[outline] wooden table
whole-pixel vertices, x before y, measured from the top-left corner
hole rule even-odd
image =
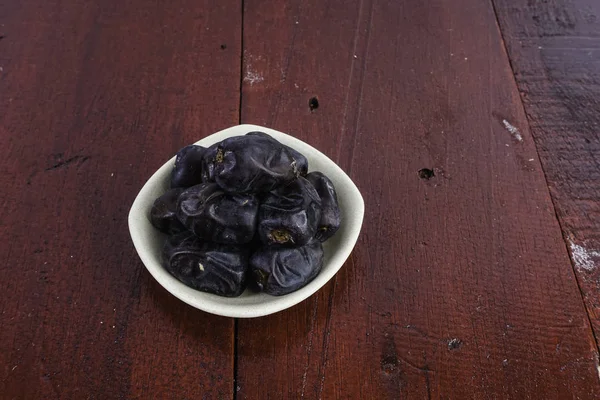
[[[0,130],[1,158],[0,399],[528,399],[600,399],[598,341],[600,318],[600,3],[596,0],[487,0],[236,1],[6,0],[0,3]],[[211,133],[239,123],[257,123],[290,133],[325,152],[348,173],[362,191],[367,207],[362,232],[354,252],[337,276],[315,295],[291,309],[260,319],[238,320],[210,315],[181,303],[153,280],[138,258],[129,237],[126,218],[133,199],[149,175],[179,148]],[[318,108],[308,106],[317,97]]]

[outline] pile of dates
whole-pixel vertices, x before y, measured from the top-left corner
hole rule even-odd
[[[198,290],[228,297],[239,296],[247,287],[273,295],[285,295],[307,285],[320,271],[323,264],[323,250],[322,243],[334,235],[340,226],[340,213],[335,189],[330,179],[320,172],[308,172],[308,161],[303,155],[263,132],[251,132],[246,135],[228,138],[207,148],[195,145],[186,146],[178,152],[171,176],[170,189],[154,201],[150,214],[151,223],[158,229],[168,235],[163,251],[163,265],[173,276],[188,286]]]

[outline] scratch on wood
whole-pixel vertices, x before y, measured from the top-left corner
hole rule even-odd
[[[48,171],[56,169],[63,167],[65,167],[75,162],[79,161],[80,165],[81,164],[88,160],[90,158],[87,156],[81,156],[77,155],[79,156],[74,156],[66,160],[61,161],[52,166],[49,167],[44,170]]]
[[[517,141],[522,142],[523,140],[522,136],[519,131],[518,129],[505,119],[503,119],[502,122],[507,130],[509,131]]]
[[[280,81],[281,83],[285,83],[289,69],[291,61],[295,46],[296,38],[298,31],[297,29],[294,29],[293,34],[290,45],[285,58],[284,64],[284,68],[281,69],[282,76]]]
[[[574,243],[572,240],[569,240],[572,258],[576,268],[580,270],[583,269],[587,271],[591,271],[596,268],[596,264],[592,258],[600,257],[600,251],[588,250],[582,246]]]
[[[29,175],[26,181],[26,182],[27,185],[31,185],[32,180],[35,176],[37,173],[37,171],[32,171]]]
[[[346,96],[344,102],[344,108],[342,121],[341,134],[339,141],[339,145],[337,151],[337,161],[340,162],[342,143],[346,128],[348,106],[349,102],[350,94],[350,89],[354,72],[355,58],[353,58],[351,62],[349,75],[348,82],[346,88]],[[363,7],[363,0],[361,0],[359,5],[359,9],[356,24],[356,28],[354,33],[353,46],[353,52],[356,52],[356,46],[357,48],[359,30]]]
[[[410,367],[416,371],[423,373],[435,372],[435,371],[429,368],[426,362],[426,358],[424,354],[424,357],[425,363],[422,367],[418,365],[399,355],[398,354],[397,359],[400,361]]]
[[[425,351],[423,351],[424,367],[424,372],[426,384],[427,396],[427,400],[431,400],[431,384],[429,375],[429,371],[430,371],[427,364],[427,360]]]
[[[318,301],[315,300],[314,303],[313,312],[311,320],[311,325],[309,335],[307,350],[307,358],[306,363],[303,374],[301,390],[301,398],[304,398],[304,394],[306,386],[307,380],[307,373],[310,362],[310,358],[312,351],[312,345],[314,333],[316,318],[318,306]]]
[[[292,57],[294,50],[296,38],[299,29],[294,29],[289,49],[287,52],[286,57],[284,63],[284,68],[280,69],[282,74],[280,80],[280,84],[284,84],[286,82],[289,69]],[[274,110],[270,116],[269,123],[272,125],[279,114],[279,111],[284,90],[280,90],[276,101]]]
[[[354,160],[354,155],[357,144],[358,130],[362,109],[363,104],[362,103],[366,70],[366,66],[368,58],[369,52],[371,34],[373,23],[373,18],[374,0],[371,3],[369,18],[369,22],[367,26],[366,39],[366,44],[365,53],[363,61],[360,82],[360,86],[357,109],[356,113],[354,129],[353,133],[352,146],[349,151],[350,155],[350,161],[348,167],[351,173]]]
[[[335,290],[337,283],[337,277],[334,277],[333,286],[332,290],[329,297],[325,328],[323,342],[323,354],[320,372],[321,373],[319,394],[318,399],[321,400],[324,387],[325,374],[325,370],[327,366],[328,358],[328,353],[329,339],[331,331],[331,319],[333,304],[333,299],[335,294]]]
[[[422,336],[423,337],[427,338],[429,337],[428,333],[424,331],[416,326],[412,325],[408,324],[410,325],[406,325],[405,328],[416,332]]]

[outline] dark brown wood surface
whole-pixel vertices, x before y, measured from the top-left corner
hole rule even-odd
[[[495,4],[521,95],[562,229],[596,334],[596,339],[600,336],[600,232],[600,2],[594,0],[530,2],[496,0]]]
[[[163,399],[229,399],[233,389],[233,320],[205,314],[182,303],[159,286],[146,271],[131,244],[127,224],[128,209],[144,181],[180,147],[210,132],[236,124],[239,118],[241,9],[236,1],[199,1],[141,2],[71,0],[67,1],[0,1],[0,124],[2,207],[0,235],[3,262],[0,267],[0,399]]]
[[[352,256],[334,280],[316,296],[286,312],[260,319],[238,322],[237,373],[238,397],[244,399],[290,399],[496,398],[591,398],[600,395],[595,345],[504,48],[491,3],[478,1],[364,1],[352,7],[342,0],[321,3],[246,1],[244,20],[244,80],[242,100],[242,121],[268,125],[297,135],[332,156],[353,178],[365,197],[366,211],[362,234]],[[418,170],[432,168],[436,175],[428,180],[420,179]],[[307,104],[316,95],[320,107],[311,112]],[[267,376],[268,384],[256,384]]]
[[[0,2],[0,105],[1,185],[0,254],[5,260],[0,269],[0,399],[165,399],[389,399],[408,398],[481,399],[600,398],[597,348],[578,284],[583,288],[594,323],[597,312],[598,200],[597,62],[598,6],[591,0],[526,2],[464,0],[394,1],[187,1],[10,1]],[[297,306],[266,318],[236,321],[203,313],[178,301],[153,280],[139,260],[129,238],[126,219],[130,204],[148,176],[181,146],[241,121],[287,131],[325,152],[350,174],[361,190],[367,207],[362,233],[353,254],[337,276],[319,292]]]

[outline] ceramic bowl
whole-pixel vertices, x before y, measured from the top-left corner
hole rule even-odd
[[[305,155],[309,163],[309,171],[321,171],[331,179],[335,186],[341,211],[342,224],[336,235],[324,243],[324,265],[319,275],[306,286],[292,293],[282,296],[272,296],[247,290],[241,296],[234,298],[223,297],[198,291],[188,287],[169,274],[161,265],[160,260],[161,251],[166,236],[151,225],[149,218],[149,213],[154,200],[168,189],[172,169],[175,161],[175,156],[157,170],[145,184],[135,199],[130,211],[128,220],[131,237],[139,256],[149,272],[166,290],[187,304],[209,313],[230,317],[247,318],[263,316],[286,309],[306,299],[322,287],[336,274],[350,254],[358,238],[364,216],[364,201],[355,184],[332,160],[308,144],[291,136],[269,128],[253,125],[239,125],[220,131],[200,140],[196,144],[206,147],[232,136],[244,135],[252,131],[262,131]]]

